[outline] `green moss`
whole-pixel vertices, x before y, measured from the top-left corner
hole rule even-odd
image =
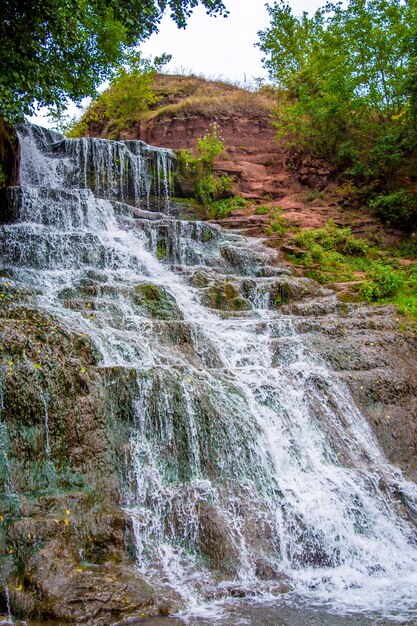
[[[163,260],[167,257],[167,253],[166,246],[161,242],[160,241],[157,245],[156,250],[156,256],[159,260]]]
[[[250,308],[245,299],[241,297],[234,286],[229,281],[217,281],[205,290],[205,299],[208,306],[215,309],[237,311],[247,310]]]
[[[150,283],[148,284],[140,284],[135,287],[134,302],[146,311],[147,314],[154,319],[171,320],[181,319],[181,314],[172,297],[168,294],[164,288]]]

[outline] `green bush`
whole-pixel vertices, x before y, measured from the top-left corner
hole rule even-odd
[[[270,209],[270,207],[266,205],[262,205],[258,207],[257,207],[254,212],[257,215],[265,215],[269,213]]]
[[[316,262],[320,262],[322,259],[324,254],[324,250],[321,245],[317,244],[313,244],[310,249],[310,253],[312,260]]]
[[[313,14],[294,15],[290,0],[273,2],[268,8],[271,24],[259,33],[259,46],[264,55],[264,65],[279,94],[274,115],[277,136],[285,146],[290,163],[297,169],[307,156],[322,159],[332,164],[338,173],[343,173],[346,180],[341,187],[345,205],[378,214],[385,223],[410,226],[413,213],[401,188],[413,188],[417,166],[417,148],[416,13],[415,2],[380,0],[348,0],[344,2],[326,2]],[[307,203],[321,199],[313,191],[307,195]]]
[[[137,123],[141,113],[147,110],[158,100],[152,88],[156,75],[171,57],[165,54],[151,61],[141,58],[140,53],[131,52],[126,55],[125,65],[119,68],[110,85],[88,108],[80,120],[67,130],[67,137],[79,137],[86,134],[91,123],[102,120],[109,120],[113,138],[118,138],[121,130]]]
[[[403,189],[387,194],[377,196],[370,204],[374,214],[386,224],[391,225],[406,226],[409,224],[413,211],[416,205],[416,201],[412,194]]]
[[[369,280],[361,286],[361,292],[365,300],[370,301],[380,300],[389,297],[393,296],[398,293],[405,283],[403,275],[397,271],[393,270],[390,266],[378,264],[375,264],[371,270],[367,274]]]
[[[191,175],[195,180],[197,198],[207,209],[212,202],[229,196],[233,185],[233,180],[228,176],[219,176],[213,173],[214,163],[216,159],[224,152],[224,144],[220,136],[217,124],[213,123],[207,133],[198,140],[195,155],[189,150],[182,150],[178,151],[178,167],[180,174]]]
[[[293,239],[294,243],[310,251],[313,246],[318,244],[324,250],[328,251],[333,250],[345,255],[350,256],[359,255],[364,256],[368,247],[365,241],[361,239],[356,239],[349,228],[340,228],[330,219],[323,228],[312,230],[308,230],[302,231],[296,234]]]
[[[315,202],[321,203],[324,200],[325,196],[324,192],[320,190],[313,190],[309,192],[308,192],[305,198],[306,202],[310,203]]]
[[[392,252],[395,253],[402,257],[408,258],[412,259],[417,258],[417,238],[412,234],[411,236],[400,244],[397,249]]]
[[[285,235],[285,234],[287,230],[287,225],[286,220],[278,220],[273,222],[265,228],[265,233],[269,235],[276,234],[277,234],[281,236]]]
[[[224,152],[225,147],[219,133],[218,124],[213,123],[206,134],[197,141],[197,153],[200,159],[208,168],[212,168],[215,160]]]
[[[233,196],[235,197],[214,201],[210,201],[206,208],[209,219],[217,219],[227,217],[230,213],[233,210],[246,207],[248,203],[246,200],[239,196]]]

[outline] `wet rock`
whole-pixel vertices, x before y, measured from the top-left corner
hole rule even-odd
[[[85,565],[80,562],[80,557],[64,539],[48,541],[27,563],[23,588],[30,588],[36,599],[36,606],[32,605],[31,616],[40,619],[55,619],[65,623],[70,622],[94,624],[98,626],[112,624],[118,618],[142,614],[147,617],[173,612],[178,609],[181,603],[173,593],[168,593],[166,598],[159,596],[151,586],[139,576],[133,568],[126,563],[119,565],[109,563],[102,565]],[[18,611],[17,601],[11,608]]]
[[[219,570],[223,574],[229,577],[235,575],[239,567],[240,559],[238,546],[232,530],[229,526],[216,507],[206,502],[201,502],[198,508],[199,530],[199,548],[204,556],[207,558],[214,568]]]
[[[146,283],[135,286],[134,303],[144,308],[150,317],[163,320],[169,320],[182,319],[182,315],[173,298],[163,287],[150,283]]]
[[[336,371],[347,386],[356,404],[367,419],[378,441],[391,463],[400,467],[413,480],[417,479],[416,455],[417,451],[417,393],[416,372],[417,336],[411,327],[389,306],[371,306],[350,304],[348,311],[343,311],[343,316],[337,315],[337,310],[324,315],[297,323],[298,330],[304,334],[303,339],[306,345]]]
[[[289,590],[289,586],[284,581],[284,577],[282,573],[278,570],[277,566],[276,561],[271,561],[265,558],[258,558],[256,561],[256,568],[255,573],[257,577],[261,580],[276,580],[283,579],[280,581],[282,585],[280,593],[285,593]]]
[[[325,290],[321,289],[317,283],[306,278],[282,276],[271,284],[270,290],[271,302],[276,306],[281,306],[287,303],[295,301],[311,299],[326,293]]]
[[[66,332],[51,318],[28,307],[16,306],[10,309],[4,309],[0,324],[3,340],[2,361],[5,375],[4,404],[3,419],[7,427],[11,449],[11,481],[20,492],[44,489],[52,482],[56,487],[82,486],[88,475],[95,484],[100,471],[100,480],[106,482],[112,473],[112,463],[104,442],[108,442],[108,426],[102,397],[100,393],[100,378],[95,368],[96,356],[88,340],[82,336]]]
[[[302,258],[305,254],[305,250],[296,246],[286,244],[282,244],[284,245],[281,245],[281,250],[286,254],[291,255],[298,258]]]
[[[226,280],[216,280],[213,284],[205,289],[203,299],[204,303],[211,308],[215,309],[236,311],[249,310],[250,306],[246,300],[240,296],[235,286],[230,282]]]
[[[207,287],[210,283],[212,279],[211,278],[208,272],[204,270],[197,270],[197,271],[193,273],[192,277],[190,278],[190,282],[192,286],[199,288]]]

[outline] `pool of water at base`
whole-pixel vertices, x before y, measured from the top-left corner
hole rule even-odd
[[[289,606],[281,602],[254,602],[242,600],[235,600],[222,605],[224,615],[219,619],[191,616],[183,618],[179,617],[156,617],[152,618],[136,617],[126,618],[116,622],[118,626],[139,626],[143,624],[147,626],[283,626],[412,626],[417,626],[417,614],[415,620],[403,621],[392,619],[384,619],[379,616],[357,614],[343,615],[331,614],[321,608]],[[12,622],[0,617],[0,625],[12,623],[16,626],[64,626],[62,622],[52,621],[45,622],[16,620]]]

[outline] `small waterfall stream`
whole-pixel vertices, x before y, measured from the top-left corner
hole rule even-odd
[[[274,310],[272,292],[288,272],[260,242],[224,232],[214,225],[176,220],[170,207],[171,152],[133,141],[120,142],[91,139],[68,140],[51,131],[24,124],[18,131],[21,150],[20,188],[15,193],[17,220],[0,229],[1,266],[12,271],[14,279],[36,289],[39,305],[71,328],[90,337],[101,356],[101,369],[126,368],[135,371],[134,414],[125,502],[134,524],[138,569],[151,580],[176,589],[188,602],[188,613],[221,619],[221,598],[237,591],[270,598],[284,575],[294,590],[289,596],[344,612],[367,612],[400,621],[416,616],[417,552],[415,527],[402,514],[396,496],[381,488],[381,481],[396,485],[412,508],[417,505],[417,488],[388,463],[346,388],[316,354],[309,353],[292,317]],[[45,396],[46,455],[49,449],[48,400]],[[213,305],[213,298],[230,297],[234,306]],[[327,292],[317,298],[333,299]]]

